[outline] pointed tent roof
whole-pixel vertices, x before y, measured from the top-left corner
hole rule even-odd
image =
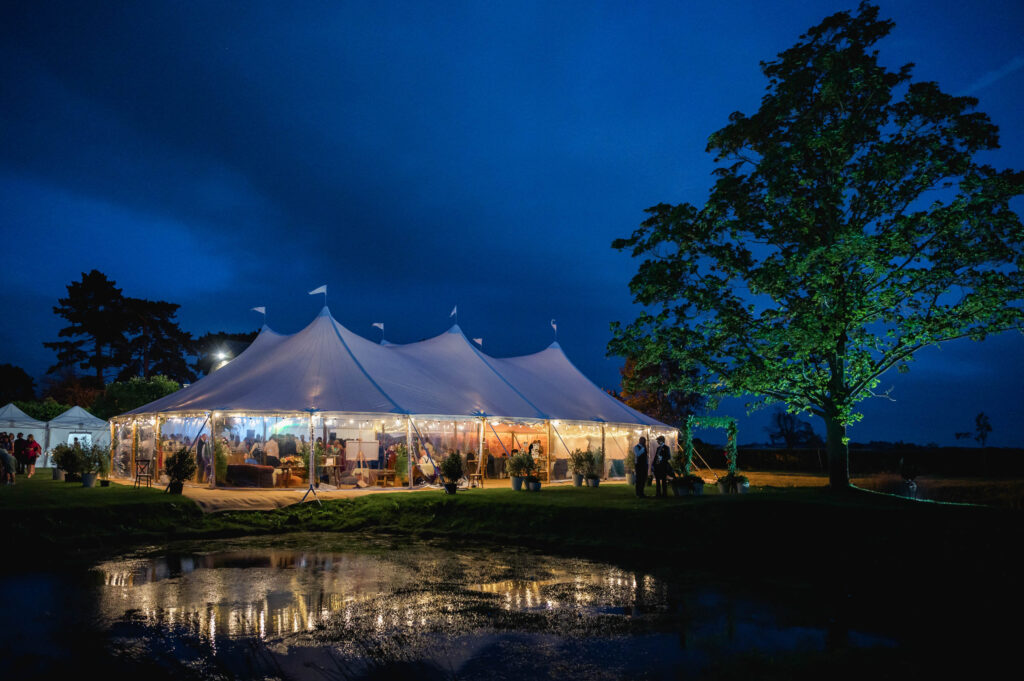
[[[0,409],[0,429],[38,429],[45,430],[47,425],[46,422],[37,420],[27,415],[12,403],[9,403]]]
[[[306,328],[288,337],[264,327],[254,342],[233,361],[186,388],[128,413],[133,414],[190,411],[274,411],[285,412],[316,411],[467,416],[497,416],[536,419],[556,419],[663,425],[619,402],[589,381],[563,354],[557,343],[537,354],[503,359],[492,358],[470,343],[456,324],[435,338],[402,345],[383,345],[358,336],[335,321],[326,306]]]
[[[108,422],[99,418],[88,412],[80,406],[74,406],[64,412],[48,422],[49,427],[57,427],[73,429],[77,428],[88,429],[104,428],[108,427]]]

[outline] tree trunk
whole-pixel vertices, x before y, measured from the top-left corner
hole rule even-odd
[[[840,422],[838,416],[829,414],[825,416],[827,437],[826,442],[827,450],[830,488],[835,491],[844,491],[850,489],[850,482],[848,462],[848,446],[844,443],[845,433],[845,428]]]

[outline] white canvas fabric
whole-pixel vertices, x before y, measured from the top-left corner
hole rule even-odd
[[[46,422],[34,419],[23,412],[12,403],[9,403],[0,409],[0,431],[16,434],[20,431],[26,438],[30,433],[40,445],[43,451],[47,451],[47,440],[48,430]],[[37,466],[41,467],[46,464],[47,458],[44,454],[37,461]]]
[[[88,433],[91,437],[92,443],[104,446],[109,445],[110,439],[109,423],[91,414],[79,406],[75,406],[46,423],[49,432],[48,451],[53,449],[56,445],[67,442],[69,436],[75,433]]]
[[[234,360],[189,387],[132,411],[128,414],[224,411],[271,412],[295,412],[308,411],[403,414],[471,417],[494,416],[530,419],[558,419],[654,425],[664,425],[626,406],[594,385],[570,363],[557,344],[532,355],[502,359],[492,358],[470,343],[457,325],[437,337],[406,345],[382,344],[360,337],[339,324],[325,306],[311,324],[292,336],[279,335],[265,326],[252,344]]]

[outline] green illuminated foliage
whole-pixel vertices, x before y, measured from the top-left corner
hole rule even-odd
[[[874,46],[893,29],[893,22],[878,19],[878,8],[864,3],[855,14],[841,11],[814,27],[775,60],[761,64],[769,86],[755,114],[732,113],[728,125],[710,136],[708,150],[716,155],[715,180],[705,206],[659,204],[647,210],[649,217],[629,238],[615,240],[613,247],[643,259],[630,285],[634,298],[646,311],[628,325],[614,323],[609,352],[638,359],[637,371],[667,358],[681,368],[662,389],[700,392],[713,400],[728,395],[756,395],[758,405],[781,401],[790,412],[816,414],[825,420],[832,487],[849,487],[845,428],[861,418],[855,406],[873,393],[882,375],[894,368],[902,372],[920,348],[956,338],[984,339],[988,334],[1022,326],[1024,227],[1008,203],[1023,192],[1024,174],[977,163],[975,155],[998,147],[998,128],[976,110],[977,99],[944,94],[934,82],[912,82],[910,64],[892,72],[879,63]]]

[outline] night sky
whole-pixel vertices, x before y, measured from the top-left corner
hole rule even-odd
[[[712,180],[706,140],[734,111],[755,112],[766,83],[757,62],[771,59],[828,14],[856,6],[847,2],[553,3],[549,2],[345,3],[61,3],[30,0],[4,3],[0,16],[0,216],[6,258],[0,270],[0,361],[22,366],[40,382],[55,356],[43,347],[64,324],[51,311],[69,283],[95,267],[130,295],[179,303],[181,327],[193,333],[253,330],[263,321],[250,307],[267,306],[270,327],[289,334],[310,323],[323,301],[306,291],[327,283],[331,313],[352,331],[379,341],[373,322],[383,322],[389,342],[410,342],[446,331],[455,304],[460,326],[496,357],[538,351],[552,342],[551,318],[557,319],[559,341],[572,361],[598,385],[618,388],[620,359],[604,357],[610,321],[636,317],[627,286],[639,263],[609,247],[644,220],[643,209],[659,202],[704,204]],[[908,1],[882,3],[882,16],[896,20],[895,32],[880,45],[882,60],[891,68],[912,60],[915,80],[935,80],[950,94],[972,94],[1001,130],[1001,149],[982,158],[996,167],[1024,169],[1024,6],[1019,0],[982,2]],[[1024,336],[1012,332],[977,343],[962,341],[920,353],[909,374],[882,377],[893,399],[862,402],[865,419],[849,431],[855,442],[879,439],[954,444],[953,432],[971,430],[980,410],[992,418],[991,445],[1024,447]],[[740,442],[765,441],[768,410],[741,422]],[[724,413],[744,414],[739,400],[724,405]]]

